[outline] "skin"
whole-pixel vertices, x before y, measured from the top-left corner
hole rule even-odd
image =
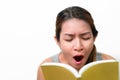
[[[91,29],[89,24],[83,20],[74,18],[70,19],[66,21],[62,24],[62,29],[60,35],[60,40],[57,40],[55,35],[55,39],[57,43],[61,50],[61,54],[59,55],[59,59],[61,63],[69,64],[70,65],[76,69],[76,70],[80,70],[85,64],[93,48],[94,44],[96,38],[94,37],[93,36]],[[40,67],[39,66],[37,80],[44,80],[44,78]],[[102,57],[104,60],[109,59],[114,59],[110,56],[105,54],[102,54]],[[81,56],[83,57],[80,61],[76,61],[73,57],[75,56]],[[51,62],[51,58],[46,59],[44,62],[43,60],[43,64],[45,62]]]
[[[86,22],[85,21],[73,18],[73,19],[68,20],[63,23],[62,25],[62,29],[60,35],[61,35],[60,37],[60,41],[57,41],[57,43],[61,49],[62,51],[61,56],[60,54],[61,58],[61,62],[64,63],[71,65],[73,67],[78,70],[85,64],[93,48],[94,43],[95,39],[92,34],[92,32],[89,24]],[[81,61],[77,62],[76,61],[73,57],[75,56],[83,56],[83,59]]]

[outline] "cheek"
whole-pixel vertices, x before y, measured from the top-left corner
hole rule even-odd
[[[85,61],[86,61],[90,55],[92,50],[93,50],[93,48],[94,44],[92,43],[90,44],[88,46],[88,43],[85,47],[85,59],[84,57]]]
[[[61,45],[61,50],[67,52],[71,49],[71,44],[65,43],[67,42],[62,42]]]
[[[70,48],[71,44],[72,43],[68,43],[62,39],[60,39],[60,44],[59,45],[62,51],[63,50],[68,50]]]
[[[72,43],[68,43],[64,41],[62,41],[60,45],[60,47],[62,51],[64,54],[65,55],[70,56],[70,55],[72,51]]]
[[[94,45],[94,41],[89,41],[91,42],[86,42],[84,46],[88,54],[89,53],[92,51]]]

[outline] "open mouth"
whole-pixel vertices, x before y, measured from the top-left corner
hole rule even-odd
[[[76,62],[78,62],[82,60],[83,58],[83,56],[75,56],[72,58],[74,58]]]

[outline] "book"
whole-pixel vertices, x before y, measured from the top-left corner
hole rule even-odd
[[[99,61],[95,61],[87,64],[80,69],[80,71],[75,70],[74,68],[69,65],[61,63],[43,63],[41,66],[41,68],[43,72],[43,74],[45,78],[45,80],[119,80],[119,62],[115,60],[101,60]]]

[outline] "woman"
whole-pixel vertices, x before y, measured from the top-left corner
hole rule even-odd
[[[77,6],[72,6],[74,7],[69,7],[63,10],[59,13],[58,13],[56,21],[56,33],[55,38],[56,42],[60,48],[61,50],[62,51],[58,54],[51,57],[42,62],[55,62],[64,63],[70,65],[76,69],[76,70],[80,70],[85,64],[95,61],[100,60],[115,59],[110,56],[102,53],[97,52],[96,49],[94,42],[95,42],[98,32],[95,27],[94,22],[90,13],[86,10],[82,8]],[[37,80],[44,80],[44,78],[40,66],[38,72]]]

